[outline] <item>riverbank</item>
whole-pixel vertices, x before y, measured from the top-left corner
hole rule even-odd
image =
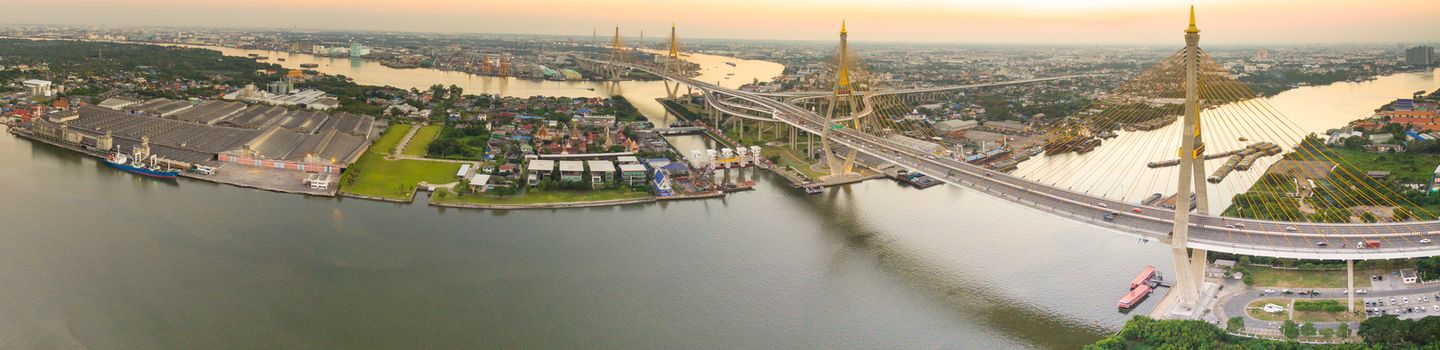
[[[303,183],[305,173],[259,167],[250,167],[232,163],[228,163],[219,167],[216,174],[208,175],[194,173],[187,171],[180,171],[179,177],[218,184],[289,194],[295,194],[319,197],[336,197],[338,192],[336,188],[324,189],[311,188]],[[11,126],[6,129],[11,134],[38,143],[65,149],[83,155],[92,157],[102,162],[105,160],[106,155],[89,149],[85,149],[35,136],[23,128],[18,128]]]

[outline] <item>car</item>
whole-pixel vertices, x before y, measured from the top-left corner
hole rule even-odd
[[[1284,230],[1291,232],[1295,232],[1298,230],[1293,226],[1288,226],[1284,228],[1286,229]]]
[[[1322,241],[1321,242],[1317,242],[1316,245],[1318,247],[1327,247],[1330,245],[1326,242]]]
[[[1427,238],[1426,238],[1419,240],[1419,243],[1424,244],[1428,244],[1432,243],[1432,240]]]
[[[1273,294],[1276,292],[1272,289],[1265,289],[1264,292],[1266,294]]]
[[[1357,294],[1366,294],[1369,292],[1366,290],[1361,289],[1354,292]]]
[[[1133,207],[1131,211],[1138,214],[1139,213],[1143,213],[1143,211],[1141,208],[1135,207],[1134,209]]]
[[[1096,204],[1096,205],[1102,208],[1108,208],[1108,206],[1106,203],[1100,202]]]
[[[1237,228],[1242,228],[1242,229],[1246,227],[1243,223],[1234,223],[1236,224],[1232,224]]]
[[[1226,226],[1225,224],[1225,228],[1231,228],[1231,229],[1235,228],[1235,225],[1231,224],[1227,224]]]

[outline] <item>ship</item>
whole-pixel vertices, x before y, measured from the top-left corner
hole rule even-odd
[[[732,67],[736,67],[737,65],[737,64],[733,62],[728,62],[728,61],[723,63]]]
[[[304,63],[299,66],[302,68],[310,69],[313,68],[317,68],[318,66],[318,64],[312,63]]]
[[[155,156],[149,153],[148,137],[144,137],[141,144],[134,147],[133,151],[128,154],[118,151],[114,151],[107,155],[105,161],[107,166],[121,170],[153,178],[166,179],[175,179],[180,173],[180,169],[173,169],[159,163]]]

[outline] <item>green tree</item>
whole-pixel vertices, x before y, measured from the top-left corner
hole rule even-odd
[[[1374,223],[1378,221],[1378,218],[1372,213],[1368,211],[1366,211],[1360,215],[1361,220],[1366,223]]]
[[[1290,320],[1285,320],[1283,325],[1281,327],[1281,331],[1284,336],[1289,339],[1296,339],[1299,335],[1299,327],[1294,321]]]
[[[1341,323],[1336,327],[1335,332],[1335,336],[1342,338],[1346,338],[1350,336],[1351,332],[1349,323]]]
[[[1317,330],[1314,324],[1310,322],[1305,322],[1300,326],[1299,331],[1301,335],[1309,337],[1313,337],[1317,334]]]
[[[1402,346],[1405,342],[1405,337],[1408,332],[1408,324],[1392,315],[1384,315],[1384,316],[1369,318],[1361,322],[1357,334],[1364,338],[1365,343],[1392,346]]]
[[[1244,318],[1240,316],[1235,316],[1228,319],[1227,324],[1227,331],[1232,332],[1242,332],[1245,328]]]

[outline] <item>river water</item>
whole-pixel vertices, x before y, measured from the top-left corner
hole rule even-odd
[[[0,136],[0,207],[5,223],[0,240],[0,342],[4,347],[207,348],[961,348],[1077,348],[1114,331],[1129,317],[1113,306],[1134,274],[1151,263],[1169,275],[1168,247],[1069,221],[959,188],[910,189],[888,181],[869,181],[810,196],[781,185],[785,181],[763,171],[745,170],[758,189],[720,199],[582,209],[502,211],[444,209],[351,199],[313,198],[190,181],[156,182],[107,169],[96,160],[5,134]],[[368,67],[348,74],[361,83],[400,85],[369,74]],[[1432,77],[1417,74],[1404,93],[1435,84]],[[1340,90],[1314,96],[1328,100],[1363,92]],[[1370,109],[1394,95],[1374,92]],[[701,140],[679,139],[682,147],[704,147]],[[1148,312],[1158,295],[1134,312]]]
[[[654,98],[665,96],[664,83],[660,81],[630,81],[612,82],[531,80],[477,75],[426,68],[400,69],[385,67],[376,60],[324,57],[307,54],[262,50],[251,50],[222,47],[184,45],[220,51],[229,56],[247,57],[252,54],[266,58],[262,62],[278,64],[288,69],[302,69],[301,64],[316,64],[314,70],[327,74],[348,76],[361,85],[387,85],[405,89],[413,88],[424,90],[436,84],[461,86],[466,93],[484,93],[525,97],[540,95],[549,96],[594,97],[620,95],[625,97],[658,126],[666,126],[675,119],[667,116],[663,108]],[[684,58],[700,65],[701,73],[696,79],[732,88],[755,81],[767,81],[782,74],[784,66],[777,63],[695,53]]]

